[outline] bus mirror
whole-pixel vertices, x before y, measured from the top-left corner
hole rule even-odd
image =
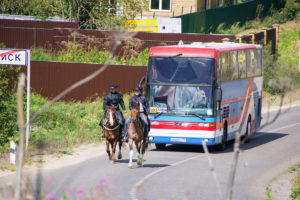
[[[167,100],[168,96],[158,96],[160,97],[155,97],[154,100],[156,102],[167,104]]]
[[[221,88],[217,88],[216,91],[216,100],[217,102],[221,102],[222,100],[222,89]]]

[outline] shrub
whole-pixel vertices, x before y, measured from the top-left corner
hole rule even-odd
[[[0,66],[0,146],[4,145],[9,141],[10,137],[14,137],[16,135],[17,127],[16,101],[15,90],[17,82],[17,73],[19,70],[19,68],[14,66]]]

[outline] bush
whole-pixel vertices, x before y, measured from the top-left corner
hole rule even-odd
[[[13,66],[0,66],[0,146],[4,145],[8,142],[10,138],[15,136],[17,131],[17,123],[16,104],[16,100],[15,91],[17,83],[17,72],[18,72],[20,68]]]

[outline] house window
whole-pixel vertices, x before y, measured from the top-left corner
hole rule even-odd
[[[172,0],[150,0],[150,10],[155,10],[166,11],[170,11],[170,3],[171,5],[170,1]]]

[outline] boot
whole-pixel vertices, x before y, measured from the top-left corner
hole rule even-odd
[[[105,137],[105,135],[103,125],[102,127],[101,138],[104,139]]]
[[[123,136],[122,141],[128,143],[128,133],[126,131],[124,134],[124,138]]]

